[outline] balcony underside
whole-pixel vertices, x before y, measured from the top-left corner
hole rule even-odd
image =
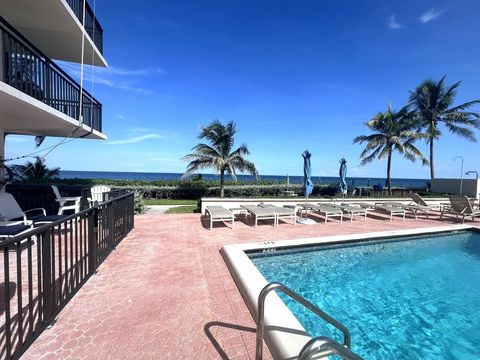
[[[79,126],[79,121],[41,102],[0,81],[0,129],[9,134],[21,134],[25,135],[63,137],[69,136],[73,138],[106,139],[106,135],[85,125]],[[76,129],[74,133],[71,132]]]
[[[54,59],[80,63],[81,61],[81,55],[83,30],[81,23],[65,0],[44,0],[40,1],[24,0],[0,0],[0,14],[13,26],[38,48],[50,58]],[[106,67],[107,63],[100,51],[95,45],[89,35],[85,33],[85,41],[84,64]]]

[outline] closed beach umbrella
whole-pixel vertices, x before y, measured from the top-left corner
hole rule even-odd
[[[311,179],[311,164],[310,157],[311,159],[311,154],[307,149],[302,155],[304,159],[304,172],[303,187],[304,193],[307,198],[312,193],[313,187],[313,183]]]
[[[347,193],[348,188],[346,180],[347,170],[346,162],[347,162],[343,157],[340,161],[340,167],[339,171],[340,181],[340,189],[343,195],[346,195]]]
[[[303,188],[306,199],[305,200],[305,217],[298,220],[298,223],[305,224],[313,224],[316,222],[311,219],[306,218],[307,211],[308,197],[312,192],[313,190],[313,183],[311,177],[311,164],[310,160],[311,154],[307,149],[302,155],[304,159],[304,169]]]

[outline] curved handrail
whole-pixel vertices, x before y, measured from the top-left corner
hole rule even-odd
[[[264,317],[265,301],[266,297],[271,291],[276,289],[281,291],[308,309],[321,318],[335,327],[343,333],[344,337],[344,345],[346,348],[350,348],[351,339],[349,330],[345,326],[313,304],[281,283],[273,282],[266,285],[261,291],[258,298],[257,332],[256,337],[256,360],[261,360],[263,353],[264,323]]]
[[[307,360],[312,358],[312,356],[317,355],[322,352],[329,352],[324,355],[331,355],[335,354],[341,357],[346,360],[362,360],[364,359],[354,353],[349,349],[336,342],[332,339],[324,336],[320,336],[312,339],[306,343],[300,352],[297,360]]]

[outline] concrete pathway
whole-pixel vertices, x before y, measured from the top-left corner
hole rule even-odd
[[[157,215],[164,214],[168,209],[182,206],[186,206],[184,205],[147,205],[146,208],[146,213],[150,215]]]

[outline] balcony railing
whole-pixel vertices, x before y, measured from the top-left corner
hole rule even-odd
[[[98,267],[127,235],[134,225],[134,193],[128,193],[67,217],[59,221],[32,229],[28,232],[0,242],[0,328],[0,359],[15,360],[19,358],[47,326],[51,325],[55,317],[83,285],[96,271]]]
[[[99,51],[103,54],[103,30],[94,14],[94,13],[89,4],[86,0],[85,9],[85,29],[88,34],[96,46]],[[83,0],[66,0],[70,7],[81,22],[83,21]]]
[[[0,66],[0,80],[28,95],[73,118],[79,120],[80,110],[80,97],[82,93],[82,107],[83,123],[100,132],[102,131],[102,105],[84,89],[80,92],[80,85],[57,65],[39,50],[0,16],[0,49],[1,53]]]

